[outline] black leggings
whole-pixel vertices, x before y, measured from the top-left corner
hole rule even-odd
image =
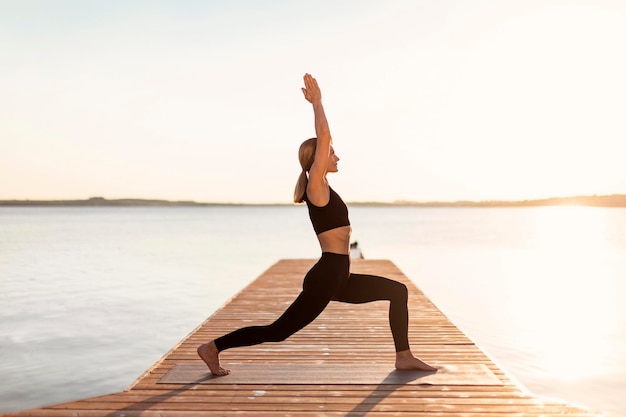
[[[380,300],[390,300],[389,317],[396,353],[409,349],[408,336],[408,312],[407,308],[408,294],[406,286],[402,283],[379,276],[349,273],[350,259],[348,255],[324,252],[321,258],[306,275],[303,284],[303,290],[296,299],[280,317],[270,325],[244,327],[214,340],[218,351],[236,347],[254,345],[266,342],[280,342],[302,329],[320,315],[330,301],[337,301],[356,304]]]

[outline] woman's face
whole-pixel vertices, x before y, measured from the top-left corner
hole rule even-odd
[[[327,172],[338,172],[338,162],[340,159],[335,153],[333,148],[331,145],[327,166]]]

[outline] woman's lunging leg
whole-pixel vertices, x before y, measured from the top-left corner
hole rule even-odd
[[[408,292],[406,286],[399,282],[379,276],[351,273],[347,283],[343,290],[333,298],[333,300],[350,303],[364,303],[381,300],[390,300],[389,315],[389,320],[395,346],[397,352],[409,349],[408,334],[408,311],[407,307],[408,299]]]
[[[389,315],[389,320],[396,351],[396,369],[412,369],[432,371],[436,369],[417,358],[411,353],[408,338],[408,291],[406,286],[399,282],[379,276],[360,274],[350,274],[349,280],[340,293],[335,296],[332,300],[350,303],[364,303],[381,300],[390,300]]]

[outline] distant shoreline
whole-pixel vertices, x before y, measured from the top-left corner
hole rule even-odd
[[[604,207],[626,207],[626,195],[620,193],[619,195],[558,197],[532,200],[510,201],[465,201],[443,202],[436,201],[430,202],[401,201],[391,202],[349,202],[348,204],[354,206],[403,207],[529,207],[552,206],[581,206]],[[93,197],[85,200],[0,200],[0,207],[52,207],[57,206],[80,207],[198,207],[225,206],[288,206],[293,204],[269,203],[265,204],[259,203],[207,203],[191,201],[175,201],[151,199],[108,199],[101,197]]]

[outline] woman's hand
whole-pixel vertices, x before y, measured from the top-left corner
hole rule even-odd
[[[304,80],[305,87],[301,89],[303,93],[306,100],[313,104],[321,102],[321,91],[317,83],[316,79],[311,76],[311,75],[307,73],[303,76]]]

